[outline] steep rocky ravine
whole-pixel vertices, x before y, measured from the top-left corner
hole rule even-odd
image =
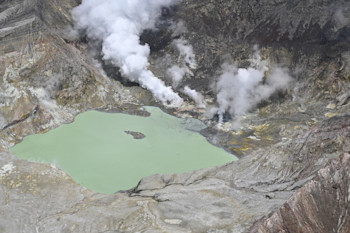
[[[293,81],[287,90],[274,95],[243,116],[240,130],[232,130],[229,122],[220,124],[183,95],[186,101],[182,108],[174,109],[163,106],[147,91],[136,85],[127,85],[103,74],[100,67],[91,57],[87,41],[69,37],[66,27],[73,24],[70,10],[81,2],[74,0],[4,0],[0,4],[0,232],[328,232],[350,232],[349,212],[350,92],[350,79],[349,22],[350,2],[343,0],[294,1],[290,0],[268,1],[241,1],[183,0],[174,8],[171,16],[174,21],[182,20],[187,29],[178,34],[165,30],[154,36],[151,31],[143,39],[154,45],[150,58],[150,71],[168,82],[163,66],[165,53],[176,59],[178,55],[171,43],[173,37],[182,37],[190,41],[198,64],[175,90],[188,86],[201,92],[210,106],[215,104],[215,93],[211,86],[218,79],[221,65],[230,57],[239,67],[248,68],[257,44],[261,57],[269,63],[289,68]],[[202,133],[211,142],[240,157],[238,161],[220,167],[208,168],[183,174],[156,175],[142,179],[135,189],[110,195],[94,193],[78,185],[66,174],[53,166],[19,160],[7,150],[28,134],[41,133],[73,120],[75,115],[88,109],[102,109],[133,114],[146,114],[139,109],[144,105],[157,105],[173,115],[198,117],[209,126]]]

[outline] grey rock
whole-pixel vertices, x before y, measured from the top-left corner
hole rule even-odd
[[[344,94],[338,97],[337,98],[337,99],[339,105],[343,105],[347,104],[348,101],[350,97],[350,93],[348,92],[349,93],[344,93]]]
[[[348,194],[349,196],[349,182],[350,174],[349,169],[350,155],[346,152],[337,159],[333,160],[324,168],[319,170],[316,176],[302,188],[297,191],[283,206],[270,217],[262,219],[258,225],[252,228],[250,232],[260,232],[262,233],[273,232],[348,232],[350,228],[349,214],[346,210],[349,205]],[[339,177],[336,179],[333,177]]]

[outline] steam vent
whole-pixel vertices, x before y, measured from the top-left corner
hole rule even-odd
[[[1,0],[0,5],[0,233],[69,233],[134,233],[138,232],[161,233],[350,233],[350,2],[346,0],[225,0]],[[62,129],[67,129],[61,137],[51,136]],[[151,172],[144,172],[145,167],[152,167]]]

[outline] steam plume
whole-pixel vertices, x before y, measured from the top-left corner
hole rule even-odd
[[[173,86],[175,88],[179,85],[186,73],[186,69],[177,65],[174,65],[168,69],[167,72],[170,76],[172,80]]]
[[[183,58],[186,66],[188,66],[192,69],[195,69],[197,66],[195,59],[194,53],[193,52],[193,48],[189,43],[187,40],[183,39],[176,39],[178,40],[174,40],[173,43],[176,47]]]
[[[245,68],[237,68],[235,64],[225,63],[223,64],[221,74],[219,79],[215,86],[217,94],[217,106],[210,111],[219,116],[219,122],[223,122],[223,117],[225,113],[229,113],[230,115],[235,117],[235,121],[239,122],[241,117],[248,111],[254,107],[260,102],[268,98],[277,91],[285,89],[291,81],[291,78],[288,73],[287,69],[279,67],[268,68],[265,61],[257,59],[255,62],[255,67]],[[263,79],[267,73],[266,80]],[[237,126],[240,124],[233,124]]]
[[[190,45],[188,41],[182,38],[173,41],[172,44],[178,51],[180,56],[182,63],[181,67],[177,65],[174,65],[167,70],[168,75],[171,77],[173,83],[173,87],[176,88],[180,83],[186,74],[187,73],[193,76],[193,74],[190,69],[194,69],[198,66],[197,65],[193,51],[193,47]],[[184,27],[182,24],[178,24],[177,27],[180,27],[182,31],[183,29],[184,31]]]
[[[180,105],[182,101],[178,94],[173,91],[171,87],[167,87],[164,82],[156,77],[147,67],[149,66],[148,57],[150,53],[150,48],[147,44],[143,45],[140,44],[140,35],[146,29],[154,29],[157,20],[161,15],[161,11],[162,7],[168,7],[176,3],[178,0],[105,0],[101,1],[91,0],[83,0],[82,4],[72,10],[72,16],[76,23],[75,28],[86,33],[87,37],[93,40],[102,42],[102,51],[103,59],[109,61],[114,65],[120,68],[120,73],[131,81],[139,83],[143,87],[151,91],[155,97],[164,103],[169,103],[174,106]]]
[[[200,93],[195,90],[190,88],[187,86],[185,86],[184,89],[184,94],[185,94],[191,98],[196,104],[199,108],[204,108],[206,107],[204,101],[204,96]]]

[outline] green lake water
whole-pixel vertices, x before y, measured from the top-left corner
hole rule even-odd
[[[155,174],[162,174],[179,173],[206,167],[221,165],[237,159],[222,149],[210,144],[198,131],[206,127],[200,120],[190,119],[180,119],[167,114],[155,107],[146,107],[147,111],[151,113],[151,117],[143,117],[117,113],[107,113],[96,111],[89,111],[78,115],[73,123],[62,125],[44,134],[26,136],[23,141],[9,150],[19,158],[50,163],[54,164],[66,172],[78,183],[92,190],[103,193],[111,193],[121,190],[129,189],[135,186],[141,178]],[[126,131],[140,132],[146,136],[142,139],[134,139],[132,135],[126,133]]]

